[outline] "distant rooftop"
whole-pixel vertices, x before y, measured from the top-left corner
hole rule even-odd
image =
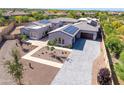
[[[39,23],[45,24],[50,23],[48,20],[44,19],[45,20],[40,20]]]
[[[50,19],[50,21],[57,22],[61,21],[62,22],[74,22],[72,23],[78,22],[78,20],[73,18],[61,17],[60,18]]]
[[[30,23],[26,26],[23,28],[30,29],[39,29],[46,26],[51,24],[48,20],[44,19],[45,20],[42,20]]]

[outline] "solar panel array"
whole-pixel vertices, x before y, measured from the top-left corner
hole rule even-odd
[[[64,31],[72,35],[76,32],[78,31],[76,30],[80,29],[74,26],[70,26],[66,28],[62,31]]]
[[[50,22],[47,20],[42,20],[38,22],[44,24],[46,24]]]

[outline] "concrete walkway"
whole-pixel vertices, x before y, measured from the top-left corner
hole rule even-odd
[[[78,50],[74,49],[69,56],[68,61],[64,62],[64,65],[63,66],[58,73],[54,79],[51,84],[54,85],[89,85],[91,84],[92,76],[92,66],[95,59],[96,59],[100,52],[100,42],[88,40],[85,40],[81,42],[86,42],[82,44],[84,44],[84,45],[82,49],[84,50]]]
[[[32,45],[39,46],[33,50],[22,57],[24,59],[30,60],[36,62],[40,63],[51,66],[59,68],[60,68],[64,65],[61,63],[59,63],[48,60],[43,59],[35,57],[32,56],[32,55],[41,49],[41,48],[46,46],[47,45],[47,41],[43,41],[33,40],[29,40],[26,42],[30,42]],[[54,47],[57,49],[65,50],[67,51],[71,51],[73,50],[59,47]]]

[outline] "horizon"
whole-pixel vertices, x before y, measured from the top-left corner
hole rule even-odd
[[[80,10],[93,11],[109,11],[113,12],[111,11],[116,12],[124,12],[124,8],[0,8],[3,9],[39,9],[43,10],[47,9],[54,10]]]

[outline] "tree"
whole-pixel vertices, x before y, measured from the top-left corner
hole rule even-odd
[[[110,35],[106,40],[106,45],[110,50],[112,52],[116,55],[119,55],[124,48],[124,44],[123,43],[119,38],[114,35]]]
[[[43,14],[40,12],[32,12],[32,18],[33,16],[36,20],[40,20],[44,18]]]
[[[77,18],[76,12],[74,11],[68,11],[68,15],[67,16],[71,18]]]
[[[20,24],[21,22],[22,24],[23,18],[22,20],[22,16],[15,16],[15,21]]]
[[[102,24],[103,22],[103,28],[106,34],[106,35],[110,35],[112,33],[116,33],[116,31],[114,27],[110,24],[110,22],[103,21]]]
[[[118,21],[113,21],[112,24],[112,26],[116,28],[116,29],[122,26],[124,24],[122,22]]]
[[[100,69],[100,70],[97,76],[97,82],[101,85],[111,85],[112,83],[112,82],[109,69],[105,68],[104,68]]]
[[[22,16],[22,22],[28,22],[29,21],[29,17],[27,16]]]
[[[120,54],[119,61],[123,63],[124,65],[124,52],[123,50]]]
[[[21,80],[22,76],[23,67],[21,63],[19,63],[19,51],[18,53],[17,49],[13,50],[12,49],[12,54],[13,60],[11,61],[7,61],[7,65],[9,70],[8,72],[14,77],[19,84],[21,84]]]
[[[124,25],[122,25],[122,26],[117,29],[117,30],[119,34],[123,34],[124,36]]]
[[[28,21],[29,19],[29,22],[35,21],[35,18],[31,17],[29,17]]]
[[[123,80],[124,80],[124,64],[120,62],[116,62],[118,63],[115,63],[114,67],[115,69],[115,71],[120,79]]]
[[[100,20],[100,21],[107,20],[108,16],[107,17],[107,13],[103,12],[105,13],[101,12],[100,12],[99,11],[98,16]]]
[[[5,21],[6,21],[4,17],[0,17],[0,24],[1,26],[5,25]]]

